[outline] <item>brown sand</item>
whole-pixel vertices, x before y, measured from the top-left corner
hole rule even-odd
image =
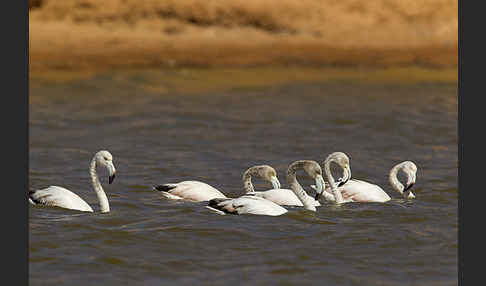
[[[369,0],[231,0],[167,0],[163,1],[151,0],[31,0],[30,21],[30,68],[33,73],[49,70],[102,70],[112,68],[130,68],[176,66],[217,67],[234,67],[272,65],[292,65],[319,66],[328,65],[389,67],[418,65],[448,68],[457,67],[457,0]]]

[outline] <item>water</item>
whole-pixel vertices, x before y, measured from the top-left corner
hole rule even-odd
[[[72,190],[93,206],[95,213],[89,214],[60,209],[31,207],[29,211],[29,281],[31,285],[121,285],[201,284],[208,285],[293,285],[300,284],[343,285],[457,285],[457,94],[455,85],[434,83],[406,84],[365,84],[336,82],[283,84],[259,88],[183,94],[172,92],[162,95],[153,90],[141,89],[136,81],[115,81],[108,75],[90,79],[58,84],[31,82],[29,186],[33,189],[57,184]],[[301,159],[322,160],[333,151],[345,151],[350,157],[353,177],[371,181],[383,187],[394,200],[386,203],[352,203],[337,207],[326,202],[315,214],[295,207],[281,217],[216,215],[204,208],[205,203],[172,202],[152,190],[151,185],[193,179],[209,183],[229,196],[242,195],[241,174],[254,164],[270,164],[277,170],[281,183],[286,186],[285,171],[290,162]],[[111,213],[100,214],[96,196],[91,188],[88,169],[93,154],[102,148],[113,153],[117,174],[114,184],[108,185],[107,171],[98,170],[110,202]],[[413,189],[418,199],[411,201],[403,200],[389,186],[386,175],[392,166],[404,160],[412,160],[418,165],[417,182]],[[300,173],[298,179],[305,187],[314,182]],[[256,189],[269,189],[271,185],[256,181]]]

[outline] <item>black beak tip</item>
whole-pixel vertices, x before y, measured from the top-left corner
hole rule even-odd
[[[110,176],[109,177],[109,183],[110,185],[113,181],[115,177],[115,174],[114,174]]]
[[[404,190],[404,192],[409,190],[410,189],[414,186],[414,183],[411,183],[411,184],[407,186]]]
[[[340,187],[347,183],[349,179],[350,178],[346,178],[344,181],[343,178],[339,178],[337,181],[337,186]]]

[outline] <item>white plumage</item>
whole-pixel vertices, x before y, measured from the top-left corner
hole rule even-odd
[[[286,209],[270,201],[256,196],[249,195],[245,195],[238,198],[223,198],[213,199],[209,201],[207,208],[212,209],[212,210],[221,214],[229,213],[230,214],[239,214],[237,215],[246,214],[263,215],[274,216],[278,216],[283,214],[287,212]]]
[[[377,185],[373,184],[360,180],[350,179],[343,185],[337,188],[341,194],[343,198],[343,203],[352,202],[385,202],[391,199],[389,195],[380,187]],[[327,193],[327,195],[332,196],[330,201],[335,201],[330,186],[323,191]],[[315,188],[314,184],[312,187]]]
[[[303,205],[302,201],[298,198],[292,190],[288,189],[273,189],[265,191],[259,191],[252,193],[255,196],[260,197],[273,202],[281,206],[295,206],[302,207]],[[315,206],[322,206],[319,202],[312,197],[306,194],[309,200],[313,200]]]
[[[226,198],[225,195],[215,188],[203,182],[197,181],[184,181],[177,183],[172,183],[156,186],[154,188],[155,190],[160,191],[163,196],[169,199],[176,200],[185,200],[197,202],[206,201],[216,198]]]
[[[76,210],[88,212],[93,212],[93,209],[82,199],[79,196],[65,188],[57,186],[49,186],[48,188],[37,190],[29,193],[29,202],[34,205],[54,206],[63,208]]]

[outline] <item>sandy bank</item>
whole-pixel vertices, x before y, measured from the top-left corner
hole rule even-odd
[[[322,65],[363,66],[396,66],[419,65],[439,67],[455,67],[457,63],[457,0],[400,1],[392,0],[359,1],[355,0],[329,1],[305,0],[236,0],[232,1],[212,0],[205,1],[187,0],[153,1],[123,0],[43,0],[30,10],[30,61],[31,73],[54,69],[67,70],[94,70],[114,68],[154,67],[169,66],[231,67],[270,65],[295,65],[318,66]]]

